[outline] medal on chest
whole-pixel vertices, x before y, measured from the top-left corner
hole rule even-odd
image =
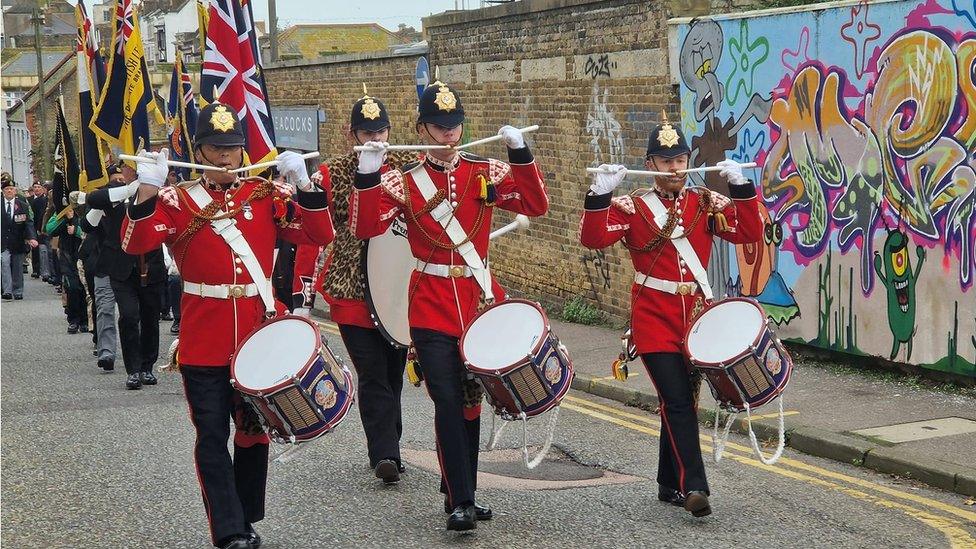
[[[247,220],[252,220],[254,216],[253,215],[253,208],[249,202],[245,201],[242,206],[243,213],[243,217]]]

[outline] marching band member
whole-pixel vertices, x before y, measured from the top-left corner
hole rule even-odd
[[[653,187],[615,198],[611,195],[627,173],[620,165],[601,165],[608,173],[597,173],[584,202],[580,239],[586,248],[603,249],[622,239],[629,251],[636,271],[632,294],[631,326],[635,345],[658,393],[662,423],[658,471],[659,499],[685,508],[698,518],[710,514],[709,491],[699,443],[697,419],[688,365],[682,353],[683,338],[689,324],[712,296],[704,268],[711,254],[713,234],[733,243],[755,242],[762,239],[762,227],[754,185],[744,177],[738,164],[730,159],[718,163],[730,184],[731,199],[701,187],[685,187],[686,176],[674,173],[687,168],[690,151],[682,133],[665,121],[650,133],[645,165],[647,169],[675,174],[668,177],[657,176]]]
[[[359,158],[350,148],[370,141],[387,142],[391,125],[385,105],[378,99],[365,95],[354,103],[346,135],[351,153],[328,160],[313,177],[322,179],[320,185],[329,190],[330,206],[336,229],[336,237],[323,275],[313,280],[320,247],[300,246],[296,254],[296,279],[301,278],[301,289],[316,286],[329,304],[331,319],[337,323],[344,343],[357,373],[358,385],[357,399],[366,438],[369,462],[376,476],[386,484],[398,483],[404,469],[401,461],[399,441],[402,433],[401,400],[406,350],[398,350],[386,340],[373,323],[364,296],[365,276],[363,269],[364,241],[354,236],[348,225],[350,199]],[[386,156],[380,171],[384,173],[417,159],[415,153],[390,151]],[[302,303],[296,300],[296,307],[311,307],[314,290],[301,292]]]
[[[292,201],[292,187],[258,178],[241,178],[225,171],[206,171],[201,179],[161,189],[168,173],[166,149],[156,155],[156,163],[138,163],[139,190],[122,227],[122,247],[134,255],[167,244],[184,279],[181,328],[177,357],[192,421],[196,431],[195,462],[213,542],[218,547],[241,549],[258,547],[261,541],[251,525],[263,518],[269,439],[253,409],[245,403],[229,382],[231,356],[244,337],[275,309],[270,280],[276,237],[298,243],[328,245],[334,235],[326,194],[313,187],[301,156],[287,152],[278,156],[280,172],[300,189]],[[228,106],[214,102],[200,111],[195,142],[196,157],[206,164],[232,170],[242,165],[245,137],[237,114]],[[227,449],[230,416],[235,423],[233,460]]]
[[[386,142],[369,142],[374,149],[361,152],[350,207],[349,223],[356,238],[368,238],[382,234],[399,214],[406,219],[407,237],[418,266],[411,277],[409,316],[411,336],[435,410],[434,425],[448,521],[447,529],[457,531],[475,529],[477,520],[489,520],[492,510],[475,504],[475,496],[480,428],[480,392],[466,404],[466,374],[457,342],[482,303],[504,299],[504,292],[492,278],[487,268],[488,242],[494,206],[535,217],[547,213],[548,199],[542,176],[520,132],[508,125],[499,130],[508,148],[509,164],[450,149],[431,150],[423,160],[382,174]],[[433,145],[456,145],[461,138],[464,113],[458,93],[438,80],[426,88],[420,99],[416,130],[425,143]]]

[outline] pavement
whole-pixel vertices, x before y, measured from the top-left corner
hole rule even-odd
[[[401,442],[407,470],[400,485],[384,488],[368,469],[358,410],[354,407],[336,431],[309,444],[290,463],[271,463],[266,518],[256,525],[268,549],[327,547],[489,548],[522,546],[601,547],[899,547],[976,548],[976,511],[965,496],[859,466],[808,455],[788,447],[776,466],[764,466],[752,456],[746,438],[733,433],[721,464],[706,462],[714,514],[697,520],[683,510],[655,501],[660,419],[649,413],[587,392],[571,390],[561,405],[553,448],[539,467],[528,472],[521,464],[519,428],[510,427],[497,450],[480,453],[478,502],[494,507],[496,517],[465,537],[445,532],[432,429],[433,407],[424,390],[407,385],[403,392],[404,435]],[[162,374],[157,386],[126,392],[120,363],[114,373],[102,373],[95,365],[89,335],[68,335],[56,296],[47,285],[28,280],[25,301],[0,304],[0,405],[3,409],[0,454],[0,545],[15,548],[209,547],[207,525],[192,462],[193,435],[178,375]],[[588,360],[594,361],[593,377],[608,370],[602,352],[587,359],[586,332],[594,343],[614,331],[592,332],[590,328],[559,324],[554,326],[572,350],[581,376]],[[347,360],[334,324],[322,320],[322,332],[341,359]],[[529,421],[530,451],[543,440],[543,422]],[[487,442],[493,420],[487,406],[482,417],[482,443]],[[168,322],[162,322],[162,348],[169,345]],[[702,448],[708,454],[712,443],[703,435]],[[639,376],[624,387],[637,387]]]
[[[856,362],[839,369],[835,363],[818,359],[793,347],[795,363],[791,381],[783,396],[787,446],[808,454],[868,468],[880,472],[919,480],[932,486],[970,496],[976,495],[976,397],[938,390],[907,381],[893,380],[891,376],[879,376],[875,370],[856,371]],[[623,383],[612,378],[611,365],[621,351],[620,332],[602,327],[567,323],[550,319],[553,331],[569,349],[577,373],[572,388],[634,406],[652,410],[658,405],[656,393],[640,360],[630,363],[628,380]],[[772,441],[778,435],[778,411],[774,402],[755,411],[763,418],[753,422],[759,440]],[[711,427],[715,402],[707,386],[703,385],[699,415],[702,424]],[[900,425],[957,417],[954,421],[920,425],[914,429]],[[890,426],[884,436],[854,432]],[[746,419],[738,419],[732,428],[739,433],[747,433]],[[894,444],[889,439],[918,438]]]

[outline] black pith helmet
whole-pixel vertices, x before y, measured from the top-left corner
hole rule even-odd
[[[350,127],[352,131],[361,130],[373,132],[378,132],[391,127],[391,125],[387,111],[384,104],[379,100],[368,95],[364,83],[364,96],[355,102],[352,108],[350,119]]]
[[[464,112],[460,96],[457,92],[451,89],[445,84],[438,80],[426,87],[421,96],[418,109],[419,113],[418,123],[431,123],[446,128],[454,128],[464,123]]]
[[[194,148],[206,144],[228,147],[235,146],[244,146],[246,142],[243,127],[236,113],[230,106],[219,102],[215,102],[206,106],[200,111],[194,139]]]
[[[656,156],[668,158],[672,158],[684,154],[690,154],[690,149],[684,136],[680,129],[672,126],[669,122],[665,113],[662,113],[662,123],[658,124],[651,132],[649,137],[646,157]]]

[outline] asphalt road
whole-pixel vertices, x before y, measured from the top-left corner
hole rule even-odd
[[[714,515],[696,520],[682,510],[657,502],[655,476],[660,421],[649,413],[572,391],[561,408],[552,454],[531,474],[521,466],[519,453],[509,450],[482,454],[483,470],[492,471],[479,480],[478,502],[494,507],[495,520],[481,523],[474,535],[447,534],[433,466],[432,407],[424,391],[408,385],[404,390],[406,475],[398,487],[383,488],[368,470],[358,413],[354,408],[335,432],[314,443],[288,464],[272,464],[268,492],[268,517],[257,525],[267,548],[328,547],[546,547],[976,547],[976,507],[965,505],[963,497],[789,451],[777,465],[767,468],[749,454],[748,441],[734,437],[721,464],[708,463]],[[193,436],[178,376],[162,375],[158,386],[126,392],[121,361],[112,375],[96,369],[89,335],[68,335],[56,294],[46,285],[28,279],[24,302],[3,303],[0,313],[2,419],[0,541],[4,547],[207,547],[210,543],[191,457]],[[501,445],[512,448],[520,441],[518,428],[510,427]],[[530,422],[530,442],[542,440],[543,421]],[[337,350],[342,346],[328,325],[323,330]],[[485,441],[492,421],[486,411],[482,428]],[[169,347],[168,322],[163,322],[163,348]]]

